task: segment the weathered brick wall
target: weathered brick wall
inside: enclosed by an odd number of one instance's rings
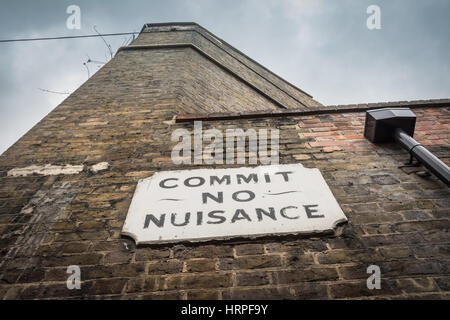
[[[252,240],[136,247],[130,239],[121,238],[120,233],[137,181],[161,170],[179,170],[202,166],[174,165],[169,156],[175,143],[170,141],[171,132],[178,128],[193,129],[193,123],[175,123],[172,118],[179,113],[201,112],[191,99],[184,99],[185,84],[183,80],[184,50],[173,48],[153,50],[123,50],[118,55],[0,157],[0,297],[5,299],[58,298],[186,299],[317,298],[448,298],[450,291],[449,189],[433,176],[427,177],[419,172],[425,169],[404,167],[410,156],[396,145],[373,145],[362,137],[364,113],[358,112],[270,118],[211,121],[203,123],[205,129],[213,127],[223,131],[229,128],[280,128],[280,162],[319,168],[349,220],[348,224],[339,227],[336,234],[312,237],[276,237]],[[418,118],[416,138],[437,155],[449,163],[449,108],[414,108]],[[12,176],[10,170],[35,165],[83,165],[83,171],[73,174]],[[366,268],[372,264],[380,266],[382,274],[382,290],[368,290]],[[71,265],[80,265],[82,281],[81,290],[67,290],[67,267]],[[91,166],[106,161],[110,166],[105,170],[94,172]],[[198,86],[209,86],[208,81],[197,81]]]
[[[128,148],[113,148],[101,158],[112,165],[107,171],[95,174],[85,171],[79,174],[50,177],[7,177],[4,170],[1,180],[2,209],[2,277],[1,294],[7,298],[94,297],[113,298],[277,298],[448,297],[449,283],[449,193],[447,188],[433,177],[422,177],[410,172],[410,168],[398,168],[409,159],[407,153],[394,145],[375,146],[361,137],[364,115],[359,113],[286,118],[214,122],[204,123],[205,128],[214,127],[222,129],[233,127],[251,128],[266,126],[280,129],[281,163],[299,163],[320,169],[349,220],[349,224],[341,228],[338,235],[314,238],[280,238],[194,245],[172,245],[136,248],[130,240],[122,240],[119,235],[137,180],[148,176],[160,169],[182,169],[170,162],[171,145],[134,141],[133,152]],[[448,161],[448,108],[414,110],[418,115],[417,135],[430,149]],[[366,268],[371,264],[378,264],[382,271],[382,290],[369,291],[366,287]],[[68,290],[65,285],[67,267],[74,264],[82,266],[82,290]],[[38,211],[49,212],[53,209],[62,211],[58,219],[41,227],[35,217]],[[167,141],[170,131],[176,127],[193,128],[191,123],[169,126],[159,132],[161,141]],[[102,134],[115,131],[113,127],[92,126]],[[9,252],[19,237],[25,237],[16,253]],[[159,114],[167,121],[171,118],[170,106]],[[42,233],[45,237],[39,242],[32,238]],[[31,234],[27,231],[34,226],[39,232]],[[65,207],[55,206],[54,201],[60,201]],[[141,121],[146,118],[145,113],[140,113]]]

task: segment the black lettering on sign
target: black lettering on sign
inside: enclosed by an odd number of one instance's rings
[[[165,218],[165,214],[162,214],[159,220],[152,214],[147,214],[145,220],[144,225],[144,229],[148,228],[151,220],[156,226],[157,226],[160,228],[164,226]]]
[[[318,207],[318,205],[304,205],[305,210],[308,218],[322,218],[325,216],[323,215],[316,215],[312,214],[319,211],[317,209],[313,209],[311,208]]]
[[[241,180],[245,180],[243,181],[249,184],[252,179],[256,184],[258,182],[258,178],[257,174],[249,174],[248,178],[241,174],[237,174],[237,180],[238,184],[241,184]]]
[[[215,176],[211,176],[210,179],[210,185],[213,186],[216,181],[219,185],[226,180],[226,185],[229,185],[231,183],[231,179],[230,175],[224,175],[219,181],[219,177]]]
[[[199,211],[198,213],[197,211],[197,225],[201,225],[203,221],[203,212]]]
[[[242,220],[245,219],[251,222],[251,220],[247,213],[242,209],[237,209],[231,221],[231,223],[233,223],[238,220]],[[241,216],[243,217],[240,217]]]
[[[299,209],[295,206],[287,206],[289,207],[285,207],[280,210],[280,212],[281,216],[282,216],[287,219],[297,219],[300,217],[298,216],[291,217],[286,214],[286,210],[289,209]]]
[[[292,171],[289,171],[285,172],[278,172],[274,174],[279,174],[283,176],[285,182],[288,182],[289,180],[289,179],[288,175],[293,173]]]
[[[188,187],[197,187],[201,186],[205,183],[205,179],[202,177],[190,177],[184,181],[184,184]],[[196,180],[194,179],[198,180],[198,183],[196,184],[192,184],[191,180]]]
[[[273,207],[269,207],[269,212],[260,208],[256,208],[256,212],[258,219],[258,221],[262,221],[263,219],[263,215],[265,215],[273,219],[273,220],[277,220],[275,215],[275,211]]]
[[[208,217],[213,219],[217,219],[220,221],[214,221],[216,222],[210,221],[206,222],[209,224],[220,224],[226,221],[226,218],[222,216],[218,215],[220,216],[216,215],[219,213],[226,213],[222,210],[215,210],[208,213]]]
[[[241,190],[243,191],[238,191],[233,193],[232,197],[235,201],[240,202],[248,202],[254,199],[255,198],[255,194],[251,191],[247,190]],[[238,195],[242,193],[246,193],[248,194],[248,198],[246,199],[240,199],[239,200]]]
[[[172,213],[171,216],[171,221],[172,225],[180,227],[185,226],[189,223],[190,219],[190,212],[187,212],[185,215],[185,221],[183,223],[179,224],[178,224],[175,222],[177,214],[176,213]]]
[[[207,192],[203,193],[202,194],[202,203],[205,204],[207,203],[207,199],[208,197],[215,201],[215,202],[219,203],[223,203],[223,192],[218,192],[217,197]]]
[[[178,185],[174,184],[176,185],[172,185],[170,186],[166,185],[166,182],[172,180],[176,181],[179,179],[175,178],[168,178],[164,180],[162,180],[159,184],[159,186],[162,188],[168,189],[172,188],[176,188]]]

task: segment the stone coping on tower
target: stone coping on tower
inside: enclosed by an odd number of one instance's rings
[[[148,24],[144,25],[140,34],[129,46],[119,48],[118,53],[127,50],[143,50],[182,47],[190,47],[196,50],[237,78],[264,95],[271,98],[280,109],[302,109],[309,110],[321,107],[323,105],[314,100],[312,96],[280,77],[232,46],[202,27],[195,23],[185,23],[166,23]]]

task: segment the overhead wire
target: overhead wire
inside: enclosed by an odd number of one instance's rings
[[[30,38],[8,39],[0,39],[0,43],[15,42],[37,41],[57,40],[70,39],[84,38],[99,37],[119,36],[124,35],[132,35],[139,34],[139,32],[122,32],[124,33],[120,33],[98,34],[82,35],[74,36],[68,36],[52,37]]]

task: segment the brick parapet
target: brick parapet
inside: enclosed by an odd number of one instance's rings
[[[429,108],[433,107],[438,108],[446,108],[450,107],[450,99],[434,99],[432,100],[419,100],[409,101],[387,102],[362,104],[340,105],[334,105],[318,107],[313,110],[306,110],[302,109],[296,110],[292,109],[288,110],[273,110],[246,112],[239,112],[231,113],[227,112],[219,113],[187,114],[176,115],[175,121],[178,122],[186,122],[198,120],[207,121],[223,120],[246,119],[269,118],[274,117],[297,116],[303,116],[327,114],[357,112],[383,108],[409,108],[413,109],[420,108]]]

